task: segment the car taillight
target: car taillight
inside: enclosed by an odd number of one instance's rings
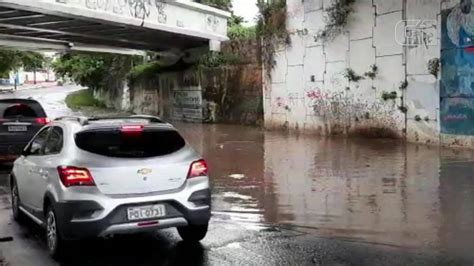
[[[71,166],[60,166],[57,168],[59,175],[60,179],[63,184],[65,187],[78,186],[95,186],[94,180],[93,179],[88,169],[84,168],[80,168]]]
[[[123,136],[125,136],[129,137],[129,136],[133,137],[140,136],[144,128],[144,125],[125,125],[121,127],[121,132]]]
[[[207,176],[208,174],[208,168],[207,164],[205,160],[201,159],[192,163],[189,170],[187,178],[192,178],[202,176]]]
[[[40,118],[36,118],[35,121],[38,124],[45,125],[50,123],[52,121],[49,118],[45,117],[38,117]]]

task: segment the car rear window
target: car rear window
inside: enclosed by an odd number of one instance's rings
[[[145,130],[137,134],[124,134],[119,130],[93,130],[80,132],[76,134],[75,139],[76,145],[81,149],[93,153],[109,157],[128,158],[143,158],[161,156],[173,153],[181,149],[185,146],[185,142],[178,132],[171,130]]]
[[[31,101],[32,102],[0,102],[0,118],[15,118],[20,117],[31,118],[46,117],[43,109],[39,103]]]

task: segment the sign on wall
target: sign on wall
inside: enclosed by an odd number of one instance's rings
[[[441,133],[460,135],[474,135],[474,4],[471,0],[460,0],[456,6],[442,12],[442,27],[441,62],[442,66],[441,79],[441,105],[440,103]]]
[[[191,71],[183,72],[185,73],[180,72],[165,74],[161,75],[160,82],[163,90],[169,90],[171,116],[173,119],[189,121],[203,121],[203,100],[201,87],[200,87],[197,75]]]
[[[202,103],[202,92],[199,87],[189,87],[173,91],[172,101],[173,105],[173,117],[177,119],[194,120],[203,120]]]

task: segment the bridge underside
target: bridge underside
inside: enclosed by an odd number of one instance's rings
[[[42,1],[33,2],[32,6],[11,3],[29,0],[10,1],[0,1],[0,46],[14,46],[16,42],[21,49],[23,43],[26,46],[33,44],[38,46],[38,49],[52,50],[71,49],[75,47],[100,51],[100,49],[126,50],[150,50],[155,51],[186,50],[198,47],[209,46],[213,38],[199,32],[180,28],[175,31],[170,26],[159,24],[146,25],[147,21],[134,18],[129,18],[124,22],[119,19],[114,20],[110,19],[111,14],[90,10],[70,9],[77,13],[71,15],[68,10],[64,11],[52,10],[47,6],[42,9],[41,5],[36,5]],[[225,35],[216,35],[220,41],[225,39]],[[45,3],[57,9],[58,4]]]

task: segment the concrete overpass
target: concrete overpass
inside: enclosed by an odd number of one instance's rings
[[[139,50],[166,51],[182,51],[204,46],[214,50],[219,50],[220,42],[227,39],[227,20],[230,14],[224,11],[187,0],[37,0],[0,0],[0,46],[39,50],[75,50],[132,54]]]

